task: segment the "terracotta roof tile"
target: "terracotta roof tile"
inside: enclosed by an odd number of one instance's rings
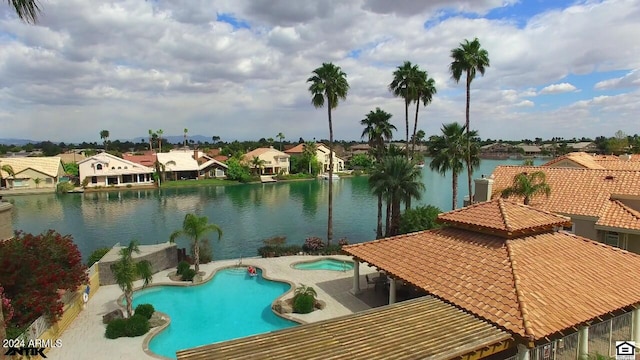
[[[618,200],[610,200],[601,211],[600,217],[595,225],[628,229],[640,229],[640,212],[633,209]]]
[[[552,167],[565,160],[571,161],[582,167],[589,169],[627,170],[640,170],[640,157],[636,155],[627,155],[629,158],[621,158],[620,156],[610,155],[593,155],[583,152],[572,152],[557,158],[546,163],[541,166]]]
[[[546,173],[546,182],[552,190],[549,197],[542,195],[532,197],[530,204],[532,207],[556,213],[586,216],[608,219],[606,212],[609,207],[609,201],[622,196],[640,199],[640,171],[610,170],[524,166],[498,166],[493,173],[493,198],[499,197],[502,190],[510,186],[515,175],[525,172],[529,173],[540,171]],[[640,230],[640,223],[628,222],[629,229]]]
[[[305,144],[303,143],[301,143],[291,148],[284,151],[285,153],[290,154],[302,154],[304,151]]]
[[[457,227],[461,227],[476,229],[505,237],[513,237],[525,233],[535,233],[545,231],[556,226],[565,226],[570,224],[570,218],[558,215],[545,211],[531,208],[522,204],[500,198],[492,201],[480,203],[443,214],[438,217],[438,222],[451,224],[455,224]]]
[[[567,233],[553,231],[509,239],[454,227],[420,232],[343,247],[345,252],[386,272],[394,277],[400,278],[440,298],[521,336],[538,339],[580,324],[596,317],[640,302],[640,276],[640,255],[635,254]],[[526,213],[520,213],[519,218],[529,217]],[[536,217],[539,212],[532,210],[531,216]]]

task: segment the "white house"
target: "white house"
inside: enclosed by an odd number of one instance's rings
[[[290,155],[275,149],[272,147],[267,148],[258,148],[249,152],[243,156],[243,161],[253,168],[256,166],[251,163],[255,157],[259,158],[263,163],[262,168],[259,173],[269,175],[288,174],[290,170],[290,160],[289,162]]]
[[[316,143],[316,158],[322,165],[322,172],[326,172],[329,171],[330,161],[330,151],[328,147],[321,143]],[[332,155],[333,155],[333,171],[335,172],[344,170],[344,160],[335,155],[335,150]],[[301,143],[290,149],[284,152],[290,155],[303,155],[305,143]]]
[[[153,169],[118,157],[104,152],[85,159],[79,162],[79,173],[81,182],[88,181],[87,187],[109,186],[146,185],[153,184]]]

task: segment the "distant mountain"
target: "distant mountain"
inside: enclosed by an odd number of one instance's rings
[[[40,142],[42,141],[37,141],[25,139],[2,138],[1,138],[0,139],[0,144],[5,145],[13,145],[20,146],[25,145],[29,143],[35,144]]]

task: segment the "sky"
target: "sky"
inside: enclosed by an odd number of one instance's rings
[[[441,124],[465,121],[465,82],[456,83],[449,72],[450,52],[466,39],[478,38],[491,60],[484,76],[478,75],[471,84],[470,126],[483,138],[511,140],[558,137],[571,138],[613,136],[618,129],[630,135],[639,133],[640,97],[640,1],[490,0],[322,0],[306,1],[284,0],[193,0],[185,1],[163,0],[41,0],[41,18],[36,26],[20,22],[6,3],[0,3],[0,137],[71,142],[100,141],[99,132],[108,129],[111,139],[138,139],[148,136],[148,129],[162,129],[165,135],[181,135],[186,127],[189,135],[220,136],[223,141],[275,138],[282,131],[287,140],[328,138],[327,110],[312,107],[307,81],[313,70],[325,62],[332,62],[346,73],[350,88],[347,97],[333,112],[334,138],[354,141],[362,135],[360,120],[377,107],[389,112],[398,130],[393,138],[404,139],[404,102],[387,90],[394,70],[406,60],[418,65],[435,80],[437,91],[431,104],[420,108],[418,128],[430,136],[440,133]]]

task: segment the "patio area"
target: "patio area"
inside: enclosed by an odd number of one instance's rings
[[[326,302],[326,308],[307,314],[288,314],[292,318],[304,323],[313,323],[364,311],[388,303],[388,292],[382,288],[367,284],[367,276],[371,278],[379,275],[375,268],[360,264],[359,268],[361,292],[354,296],[352,292],[353,282],[353,271],[303,270],[294,269],[291,265],[296,262],[323,258],[316,256],[289,256],[274,258],[246,258],[241,261],[237,259],[217,261],[201,265],[201,271],[205,271],[205,282],[217,269],[239,265],[246,266],[250,265],[262,268],[267,279],[289,281],[298,285],[303,284],[314,287],[318,295],[318,299]],[[63,359],[76,358],[81,354],[90,354],[93,359],[153,359],[162,358],[147,354],[143,349],[144,340],[148,335],[132,338],[107,339],[104,335],[106,326],[102,322],[102,316],[118,308],[116,301],[123,294],[117,285],[106,285],[100,287],[84,309],[60,338],[62,342],[62,347],[52,349],[46,353],[49,359]],[[153,277],[153,285],[174,284],[167,275],[176,269],[169,269],[156,273]],[[352,258],[345,256],[330,256],[333,258],[348,261]],[[294,295],[289,291],[281,298],[288,298]],[[140,287],[141,282],[135,284]]]

